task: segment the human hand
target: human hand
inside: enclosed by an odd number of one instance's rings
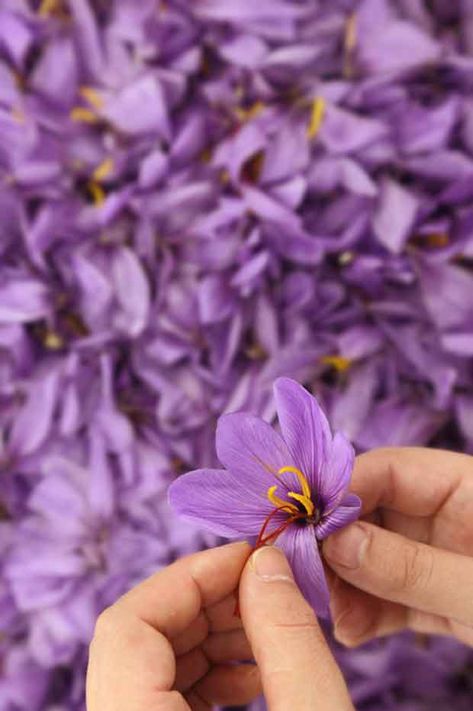
[[[355,646],[375,637],[382,636],[407,628],[422,633],[453,635],[466,644],[473,645],[473,458],[462,454],[418,448],[394,448],[371,451],[357,458],[351,488],[363,500],[362,521],[355,523],[327,538],[323,547],[324,559],[336,574],[331,579],[331,605],[336,637],[347,646]]]
[[[99,618],[91,647],[87,683],[87,710],[92,711],[176,711],[184,710],[207,711],[215,704],[232,705],[245,704],[259,694],[262,685],[270,711],[285,711],[290,707],[303,711],[353,711],[343,678],[326,644],[313,613],[296,586],[284,554],[271,547],[259,550],[248,560],[250,546],[241,544],[232,544],[187,557],[156,574],[125,595]],[[242,572],[240,591],[241,619],[235,615],[235,592]],[[235,664],[231,662],[253,659],[252,649],[257,664]]]

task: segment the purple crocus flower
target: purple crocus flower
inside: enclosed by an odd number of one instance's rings
[[[171,485],[169,492],[170,502],[177,512],[191,522],[199,524],[217,534],[229,537],[242,536],[257,537],[255,547],[277,541],[288,557],[302,592],[318,614],[327,616],[329,595],[318,544],[331,533],[358,518],[361,503],[357,495],[347,493],[354,461],[354,449],[340,432],[332,436],[328,422],[317,402],[302,386],[288,378],[279,378],[273,386],[282,436],[261,419],[242,412],[221,416],[217,427],[216,444],[218,458],[227,469],[199,469],[184,475]]]

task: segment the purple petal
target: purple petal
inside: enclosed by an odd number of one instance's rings
[[[35,67],[31,82],[35,90],[54,102],[58,102],[63,106],[69,106],[73,101],[77,90],[78,72],[77,59],[73,43],[70,39],[59,37],[46,47],[39,62]]]
[[[395,254],[401,253],[409,237],[414,224],[419,207],[419,203],[412,193],[391,179],[386,179],[382,185],[379,204],[373,218],[373,229],[379,241],[391,252]]]
[[[296,582],[304,596],[316,613],[322,617],[329,617],[329,592],[314,530],[312,526],[294,524],[289,527],[279,539],[278,544],[284,551],[292,568]]]
[[[358,519],[361,508],[361,500],[354,494],[348,494],[337,508],[325,517],[322,520],[316,527],[316,536],[318,540],[322,540],[339,529]]]
[[[134,135],[153,132],[158,133],[165,139],[169,140],[171,132],[166,101],[161,84],[155,77],[146,76],[121,90],[117,95],[109,100],[103,114],[109,120],[121,131],[127,134]]]
[[[359,150],[373,143],[386,135],[386,126],[380,120],[363,117],[334,105],[328,105],[326,111],[326,115],[320,130],[320,140],[330,153],[337,155]]]
[[[30,454],[39,448],[49,434],[59,392],[59,377],[57,371],[52,371],[42,377],[31,385],[26,402],[19,412],[14,422],[10,437],[10,449],[17,454],[25,455]]]
[[[176,512],[190,522],[216,534],[232,538],[238,536],[254,536],[258,534],[268,513],[274,508],[266,497],[264,488],[257,486],[259,480],[249,476],[240,476],[240,470],[234,471],[207,469],[200,469],[188,473],[178,478],[169,488],[169,503]],[[274,516],[274,528],[285,519],[284,513]]]
[[[46,316],[49,311],[48,297],[48,292],[45,286],[37,280],[20,278],[13,282],[0,286],[0,323],[24,323],[37,320]]]
[[[268,47],[260,38],[247,34],[241,34],[234,38],[221,44],[218,50],[222,57],[231,64],[253,69],[259,67],[262,63],[268,52]]]
[[[274,392],[279,420],[283,437],[291,454],[291,458],[299,469],[305,474],[316,493],[321,491],[324,464],[330,451],[331,434],[328,422],[316,399],[312,396],[299,384],[288,378],[279,378],[274,385]]]
[[[349,485],[354,463],[355,455],[353,447],[343,434],[337,432],[334,437],[322,472],[320,489],[325,511],[329,512],[337,507]]]
[[[217,456],[222,464],[237,476],[241,487],[250,492],[267,506],[268,511],[272,508],[267,498],[267,491],[269,487],[278,483],[277,473],[280,468],[290,465],[293,461],[285,443],[269,424],[258,418],[245,413],[232,413],[220,418],[217,426],[216,441]]]
[[[135,337],[141,333],[146,326],[150,305],[150,290],[146,275],[140,262],[134,252],[123,246],[116,254],[112,264],[112,278],[114,283],[116,296],[122,310],[116,320],[116,325],[129,335]]]
[[[373,28],[373,31],[362,35],[358,52],[360,64],[369,72],[375,74],[386,72],[399,71],[411,68],[434,61],[439,58],[441,51],[441,45],[413,24],[398,20],[391,20],[381,27]]]

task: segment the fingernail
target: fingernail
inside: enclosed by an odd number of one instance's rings
[[[364,528],[358,524],[352,524],[346,528],[328,537],[325,542],[323,547],[323,551],[325,558],[333,563],[347,568],[354,569],[358,568],[361,564],[368,541],[368,535]]]
[[[264,546],[254,552],[250,560],[250,564],[255,573],[258,577],[266,582],[271,582],[280,580],[293,581],[294,579],[291,569],[282,551],[273,546]]]

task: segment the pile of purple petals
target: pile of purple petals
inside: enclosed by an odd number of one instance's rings
[[[182,471],[215,464],[215,422],[220,413],[244,409],[271,420],[275,412],[270,385],[281,374],[297,379],[318,394],[335,428],[344,431],[360,450],[382,445],[430,444],[473,452],[473,401],[471,374],[473,334],[473,1],[455,0],[1,0],[0,13],[0,704],[2,711],[83,711],[85,653],[97,612],[138,581],[180,555],[216,542],[176,520],[166,506],[166,487]],[[340,659],[359,710],[434,711],[471,709],[473,653],[448,640],[400,636],[354,652],[340,651]]]

